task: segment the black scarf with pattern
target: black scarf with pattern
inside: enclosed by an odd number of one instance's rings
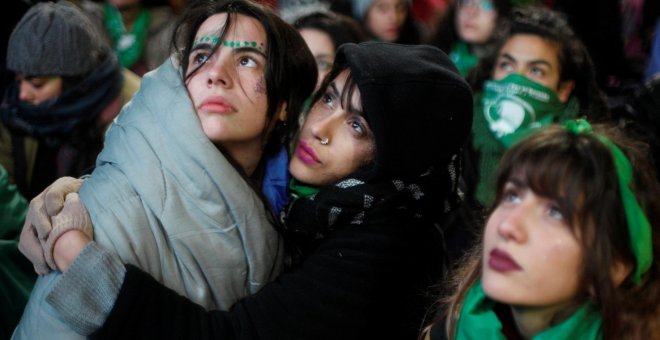
[[[346,178],[331,186],[323,187],[315,194],[308,197],[301,197],[291,201],[281,215],[285,235],[299,243],[323,239],[329,233],[337,228],[352,227],[368,224],[388,223],[393,217],[426,220],[430,222],[440,221],[444,216],[455,209],[462,201],[462,194],[458,188],[460,160],[455,154],[447,166],[430,168],[422,174],[413,178],[384,180],[375,182],[362,180],[357,176]]]

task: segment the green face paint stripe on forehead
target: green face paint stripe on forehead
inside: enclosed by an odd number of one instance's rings
[[[264,43],[261,42],[259,43],[255,41],[241,41],[221,40],[222,46],[234,48],[235,47],[251,47],[256,48],[263,51],[264,49]],[[198,45],[202,43],[209,43],[216,44],[220,41],[218,36],[201,36],[196,39],[193,44],[193,47]]]

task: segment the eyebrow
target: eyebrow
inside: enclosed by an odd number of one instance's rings
[[[328,87],[332,90],[333,94],[337,97],[340,97],[340,94],[338,90],[334,81],[331,83],[330,83]]]
[[[510,183],[511,184],[520,189],[524,189],[528,187],[526,183],[521,179],[517,177],[509,177],[505,183],[505,186]]]
[[[526,62],[526,64],[535,65],[545,65],[549,68],[552,68],[552,65],[547,61],[543,59],[537,59]],[[505,53],[500,55],[500,58],[504,58],[514,62],[518,63],[518,60],[511,55],[507,53]]]
[[[190,53],[192,54],[192,52],[199,50],[210,50],[212,49],[212,45],[207,43],[200,43],[198,44],[194,44],[192,49]]]
[[[236,52],[236,53],[247,52],[256,53],[267,59],[267,55],[263,52],[255,47],[246,46],[244,47],[233,48],[232,50]]]

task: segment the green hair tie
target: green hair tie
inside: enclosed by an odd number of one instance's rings
[[[631,245],[634,254],[636,258],[637,264],[634,274],[634,282],[638,285],[641,281],[641,276],[648,271],[653,261],[651,231],[651,226],[643,210],[636,199],[634,194],[630,188],[630,184],[632,180],[632,167],[628,159],[622,151],[613,143],[605,137],[594,133],[587,121],[582,119],[567,121],[564,125],[568,131],[577,134],[592,133],[602,142],[609,147],[614,163],[616,169],[629,232]]]

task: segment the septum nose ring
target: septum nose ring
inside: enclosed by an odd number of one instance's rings
[[[329,139],[327,138],[322,138],[320,142],[320,144],[325,145],[327,145],[329,143]]]

